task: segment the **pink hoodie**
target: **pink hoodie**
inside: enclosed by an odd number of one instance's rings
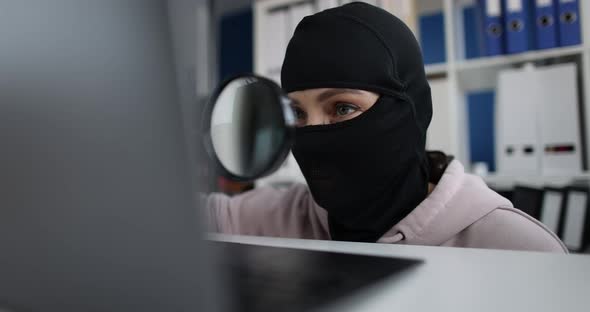
[[[441,246],[521,250],[567,253],[567,249],[557,236],[536,220],[518,209],[513,208],[511,202],[487,187],[481,178],[465,173],[462,165],[457,161],[453,161],[448,167],[439,183],[428,197],[407,216],[385,233],[378,243],[388,243]],[[222,194],[211,194],[206,202],[209,222],[214,231],[231,234],[317,239],[330,240],[327,221],[327,212],[315,203],[306,185],[299,184],[286,189],[260,188],[231,198]]]

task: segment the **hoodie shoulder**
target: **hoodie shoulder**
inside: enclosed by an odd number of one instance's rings
[[[541,223],[525,213],[517,209],[510,207],[498,207],[471,225],[446,244],[459,245],[463,247],[472,247],[497,249],[516,250],[537,251],[544,252],[567,253],[568,250],[558,237]]]
[[[391,229],[386,235],[392,236],[399,232],[403,235],[405,243],[409,244],[430,245],[440,245],[452,239],[467,228],[500,206],[511,206],[511,202],[488,188],[481,178],[465,174],[463,166],[455,159],[447,168],[439,183],[428,197],[405,218]]]
[[[558,252],[568,252],[559,238],[539,222],[518,209],[513,208],[512,203],[487,186],[485,182],[479,177],[465,173],[463,166],[456,160],[450,164],[439,183],[430,195],[403,220],[392,228],[381,241],[426,245],[438,245],[456,247],[500,249]],[[403,236],[403,240],[398,239]]]

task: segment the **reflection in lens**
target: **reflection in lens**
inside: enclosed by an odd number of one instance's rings
[[[232,174],[244,177],[252,177],[258,175],[270,166],[277,155],[279,148],[284,137],[285,126],[282,117],[282,109],[279,97],[270,83],[254,78],[240,78],[229,83],[220,94],[215,104],[211,118],[211,138],[215,152],[222,165]]]

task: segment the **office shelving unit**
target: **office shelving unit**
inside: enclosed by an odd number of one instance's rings
[[[473,2],[466,0],[443,0],[446,29],[453,29],[445,32],[448,59],[446,65],[449,82],[449,104],[455,107],[456,115],[449,118],[455,118],[458,125],[454,132],[455,152],[464,164],[469,164],[468,151],[468,134],[466,128],[466,93],[475,90],[495,89],[497,82],[496,78],[499,71],[508,68],[521,66],[527,63],[533,63],[541,66],[558,62],[575,62],[579,66],[580,80],[579,87],[583,89],[582,96],[580,100],[584,114],[582,118],[586,131],[582,137],[589,152],[590,142],[590,110],[588,98],[590,94],[590,40],[583,40],[583,45],[542,50],[537,50],[519,54],[473,59],[465,59],[463,52],[463,23],[461,13],[462,7]],[[516,184],[521,183],[541,186],[546,185],[563,186],[577,180],[590,178],[590,172],[585,171],[574,174],[558,176],[533,176],[503,175],[492,174],[484,179],[489,184],[499,188],[510,188]],[[590,1],[580,1],[582,38],[590,38]],[[587,152],[585,162],[590,165],[590,153]]]
[[[446,79],[447,108],[445,117],[449,122],[448,150],[444,152],[455,155],[469,170],[470,166],[466,109],[466,93],[474,91],[496,89],[498,72],[504,69],[521,66],[527,63],[533,63],[540,66],[567,61],[577,63],[579,68],[581,87],[583,89],[581,101],[586,132],[582,137],[587,148],[585,163],[590,165],[590,108],[587,104],[590,96],[590,40],[583,40],[583,45],[525,52],[527,53],[472,59],[466,59],[464,53],[463,23],[462,10],[465,6],[473,4],[474,0],[417,0],[406,2],[410,6],[405,9],[416,15],[412,17],[406,17],[411,28],[415,30],[417,17],[422,13],[434,10],[442,11],[444,18],[446,63],[426,65],[425,70],[429,79],[434,80],[442,78]],[[285,47],[277,47],[269,51],[267,41],[269,29],[264,28],[267,13],[274,8],[300,4],[303,0],[257,0],[255,4],[255,71],[262,75],[275,77],[276,68],[271,70],[267,62],[269,53],[284,53]],[[492,175],[485,178],[489,184],[501,187],[509,187],[517,183],[526,182],[536,184],[565,185],[576,179],[590,179],[590,170],[576,174],[557,177],[553,176],[526,176]],[[582,38],[590,38],[590,1],[579,1],[582,27]],[[381,7],[390,10],[404,1],[396,0],[377,1]],[[282,173],[287,177],[296,174],[297,169],[290,168]],[[317,3],[330,0],[305,1],[317,4]],[[302,180],[300,175],[296,180]],[[281,176],[280,172],[275,176]]]

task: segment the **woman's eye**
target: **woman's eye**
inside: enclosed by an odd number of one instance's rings
[[[339,116],[345,116],[353,113],[357,111],[358,111],[359,108],[355,105],[346,103],[338,103],[336,106],[336,114]]]
[[[300,120],[305,119],[306,115],[304,111],[298,107],[294,106],[292,108],[294,112],[296,119]]]

